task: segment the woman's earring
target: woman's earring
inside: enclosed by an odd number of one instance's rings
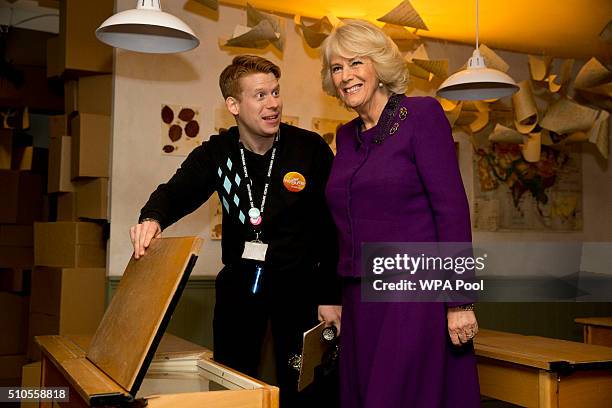
[[[381,88],[385,85],[380,81],[379,81],[378,86],[380,88]]]

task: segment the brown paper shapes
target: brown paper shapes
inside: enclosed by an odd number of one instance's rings
[[[324,17],[309,25],[304,24],[301,16],[295,15],[294,20],[295,24],[301,28],[304,39],[311,48],[318,48],[331,32],[334,26],[328,17]]]
[[[523,134],[527,134],[533,131],[538,123],[539,119],[539,115],[530,84],[530,81],[526,80],[519,83],[519,89],[516,93],[512,95],[512,100],[515,114],[514,121],[516,129]]]
[[[408,0],[403,0],[400,4],[383,16],[377,19],[379,21],[395,25],[411,27],[419,29],[428,30],[427,26]]]
[[[584,106],[566,98],[561,98],[549,107],[544,117],[540,123],[540,126],[558,134],[569,134],[578,131],[583,131],[591,128],[595,121],[598,115],[598,111],[594,109]]]
[[[284,28],[284,20],[272,15],[260,12],[247,3],[247,26],[237,25],[231,38],[227,41],[223,40],[219,41],[220,46],[225,46],[245,48],[264,48],[270,43],[281,52],[283,50],[285,33]]]

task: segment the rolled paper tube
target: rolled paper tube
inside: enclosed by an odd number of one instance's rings
[[[526,80],[519,83],[519,89],[516,93],[512,95],[512,100],[514,107],[514,111],[515,115],[514,120],[515,126],[518,131],[523,134],[528,134],[535,128],[539,120],[539,116],[536,104],[534,99],[532,90],[530,85],[530,81]]]
[[[515,130],[504,126],[498,123],[495,128],[493,132],[489,136],[489,141],[499,143],[503,143],[520,144],[524,142],[524,136]]]
[[[571,77],[571,73],[574,63],[574,59],[566,59],[561,65],[558,75],[550,75],[548,78],[548,82],[549,90],[554,93],[558,92],[569,80]]]
[[[531,133],[528,135],[524,135],[524,143],[520,145],[522,155],[525,161],[530,162],[537,162],[540,160],[541,148],[541,135],[538,131],[538,133]]]
[[[528,62],[532,79],[536,81],[541,81],[546,80],[550,64],[552,60],[550,57],[546,57],[542,58],[536,56],[530,55],[528,57]]]
[[[458,101],[454,101],[441,97],[436,97],[438,100],[444,111],[447,112],[455,110],[456,106],[462,102]]]
[[[453,109],[449,111],[445,111],[445,114],[452,128],[454,126],[460,115],[462,110],[462,102],[461,102],[457,104],[456,104],[454,109]]]
[[[554,145],[554,143],[550,135],[550,132],[546,129],[542,129],[541,134],[541,144],[546,146],[550,146]]]

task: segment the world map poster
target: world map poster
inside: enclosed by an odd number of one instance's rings
[[[582,169],[580,152],[578,146],[563,150],[542,146],[540,161],[532,163],[526,162],[523,158],[518,144],[490,143],[477,147],[473,155],[474,177],[474,207],[473,226],[476,231],[511,231],[515,230],[560,231],[581,231],[583,222],[582,205]]]

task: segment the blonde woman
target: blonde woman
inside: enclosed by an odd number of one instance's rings
[[[472,305],[459,303],[361,302],[361,244],[365,242],[472,242],[468,205],[459,171],[449,125],[438,102],[430,97],[407,98],[404,94],[408,80],[406,63],[396,46],[379,28],[365,21],[353,20],[337,28],[323,44],[322,88],[359,115],[339,130],[336,137],[337,153],[326,189],[327,200],[338,230],[340,248],[338,271],[344,280],[340,368],[342,406],[346,408],[413,407],[479,407],[479,391],[475,359],[471,340],[478,328]]]

